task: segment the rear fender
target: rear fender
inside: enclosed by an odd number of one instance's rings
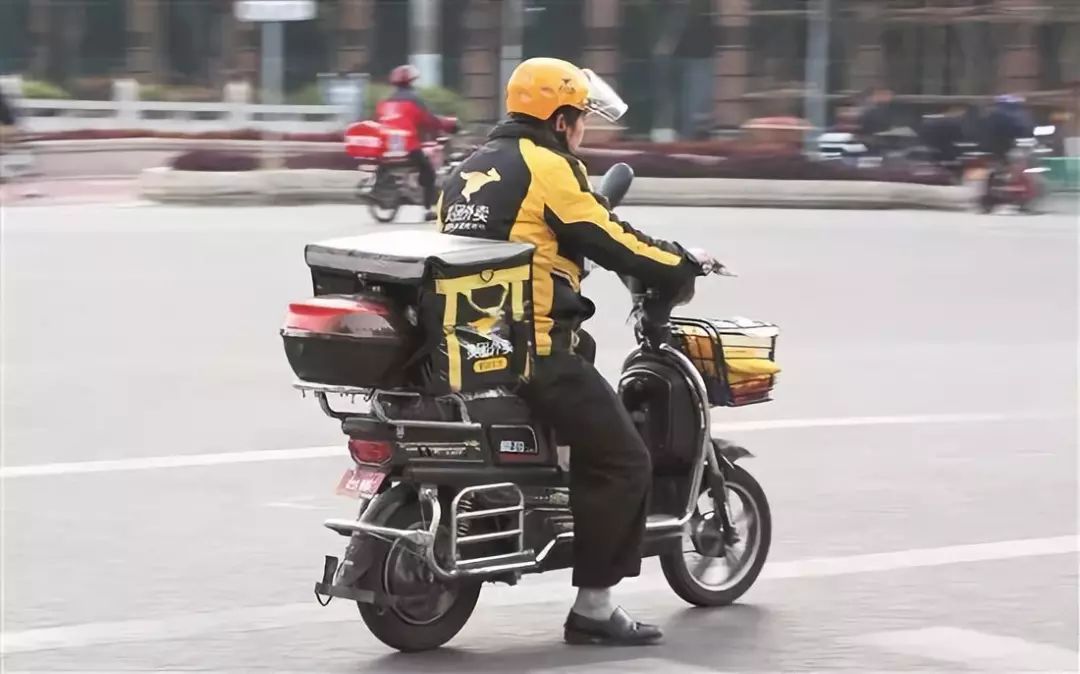
[[[335,585],[339,585],[377,590],[378,574],[368,574],[376,560],[380,558],[382,547],[389,544],[369,534],[360,532],[352,535],[335,578]],[[400,483],[376,498],[364,513],[365,517],[376,522],[386,522],[400,509],[416,501],[418,493],[412,484]],[[366,587],[373,582],[377,584],[371,587]]]

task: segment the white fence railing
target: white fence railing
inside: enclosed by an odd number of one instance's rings
[[[132,80],[114,81],[114,99],[109,101],[22,98],[20,78],[4,78],[0,85],[12,101],[19,117],[19,125],[26,132],[43,133],[89,129],[131,129],[194,133],[248,129],[286,133],[340,132],[351,121],[347,107],[328,105],[269,105],[250,102],[250,87],[242,82],[225,86],[223,102],[171,102],[139,100],[137,83]]]

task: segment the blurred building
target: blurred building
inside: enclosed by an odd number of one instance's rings
[[[287,85],[292,92],[311,85],[320,71],[370,72],[376,79],[409,59],[422,66],[427,80],[459,91],[471,101],[477,120],[495,119],[499,113],[502,83],[509,67],[525,56],[553,55],[587,65],[615,81],[632,108],[627,122],[635,132],[667,127],[687,136],[715,126],[731,127],[752,116],[798,113],[802,107],[808,16],[821,0],[320,0],[317,20],[287,25]],[[900,104],[922,109],[958,102],[978,102],[995,93],[1020,92],[1046,110],[1075,108],[1076,85],[1080,82],[1080,0],[830,0],[829,98],[833,106],[875,84],[893,89]],[[54,82],[81,97],[92,95],[114,76],[134,76],[144,83],[190,88],[192,95],[216,96],[227,77],[258,78],[259,29],[233,19],[231,0],[3,0],[0,4],[0,69]]]

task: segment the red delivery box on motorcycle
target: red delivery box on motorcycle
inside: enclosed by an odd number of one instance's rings
[[[390,128],[375,121],[366,120],[349,125],[345,133],[345,147],[347,154],[352,157],[363,160],[372,161],[378,161],[385,158],[402,157],[406,155],[409,135],[406,131]]]

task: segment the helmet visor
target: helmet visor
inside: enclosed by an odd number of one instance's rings
[[[606,83],[603,79],[590,69],[581,69],[587,78],[589,89],[585,104],[586,111],[598,114],[611,122],[615,122],[623,116],[628,109],[627,105],[611,86]]]

